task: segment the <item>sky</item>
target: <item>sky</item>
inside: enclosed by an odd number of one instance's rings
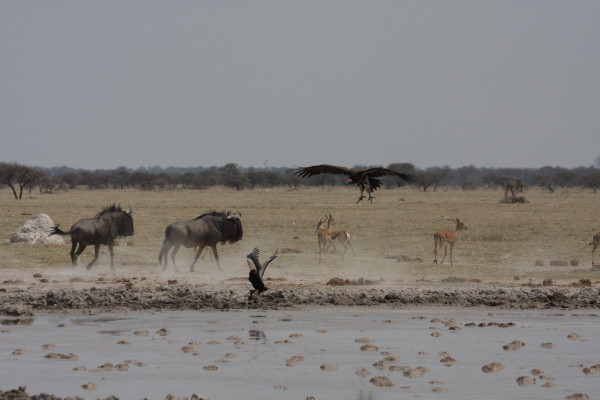
[[[420,168],[439,166],[518,167],[562,166],[568,168],[592,165],[600,152],[600,1],[528,0],[388,0],[53,0],[0,0],[0,161],[45,167],[64,166],[87,169],[110,169],[119,167],[220,166],[233,162],[243,167],[311,165],[326,163],[347,166],[409,162]]]

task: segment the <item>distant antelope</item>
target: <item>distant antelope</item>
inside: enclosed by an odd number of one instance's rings
[[[322,260],[323,254],[329,253],[331,244],[331,235],[328,229],[323,225],[327,220],[327,216],[325,216],[325,219],[319,221],[317,224],[315,234],[316,232],[318,237],[319,251],[319,263],[320,265]]]
[[[332,230],[332,228],[335,224],[335,221],[331,214],[327,217],[327,229],[331,236],[331,242],[333,246],[336,251],[335,244],[336,242],[342,245],[344,248],[341,258],[342,262],[348,246],[352,249],[353,255],[355,258],[355,253],[353,247],[351,243],[351,239],[350,235],[346,230],[340,229],[336,230]]]
[[[459,233],[462,230],[467,230],[467,228],[457,217],[456,222],[456,228],[454,232],[446,230],[440,230],[434,233],[434,254],[435,258],[433,263],[437,265],[437,254],[439,249],[444,248],[444,256],[439,264],[443,263],[447,253],[448,247],[450,252],[450,258],[451,266],[453,266],[452,261],[452,250],[454,245],[458,239]]]
[[[593,236],[592,240],[589,244],[589,245],[593,245],[592,254],[592,268],[594,265],[594,254],[597,249],[600,245],[600,231]]]

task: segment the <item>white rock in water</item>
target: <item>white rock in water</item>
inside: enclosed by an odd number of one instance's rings
[[[11,237],[10,242],[13,243],[41,244],[47,244],[51,243],[60,244],[64,244],[64,239],[58,235],[50,235],[49,233],[55,224],[47,214],[38,214],[32,219],[25,222]]]

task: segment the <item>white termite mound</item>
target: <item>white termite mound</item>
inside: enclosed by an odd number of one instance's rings
[[[61,236],[55,235],[50,235],[49,233],[55,224],[49,216],[45,214],[38,214],[31,219],[25,222],[17,231],[12,234],[10,241],[12,243],[41,244],[48,244],[52,243],[57,244],[64,244],[64,240]]]

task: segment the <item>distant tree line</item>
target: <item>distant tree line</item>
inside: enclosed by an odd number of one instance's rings
[[[32,167],[14,163],[0,162],[0,185],[10,187],[15,198],[21,199],[24,191],[30,193],[36,189],[40,193],[51,194],[58,190],[68,190],[83,186],[92,189],[113,189],[138,188],[144,190],[157,190],[178,189],[201,190],[213,186],[222,185],[237,190],[260,188],[287,187],[291,190],[296,190],[300,185],[315,186],[336,186],[345,184],[345,176],[325,174],[302,180],[293,175],[290,168],[244,168],[234,163],[228,163],[222,166],[200,167],[158,167],[131,169],[124,167],[107,170],[92,170],[76,169],[64,166],[50,168]],[[396,171],[411,174],[416,177],[416,184],[422,191],[435,191],[441,186],[459,187],[466,190],[483,187],[490,188],[499,188],[513,196],[527,187],[537,186],[552,193],[558,188],[573,187],[585,187],[597,192],[600,187],[600,167],[580,167],[571,169],[547,166],[540,168],[487,168],[468,166],[453,169],[447,166],[420,169],[409,163],[392,163],[385,167]],[[383,177],[384,188],[392,188],[402,185],[398,178],[392,177]],[[352,169],[361,169],[370,167],[363,165],[355,165]]]

